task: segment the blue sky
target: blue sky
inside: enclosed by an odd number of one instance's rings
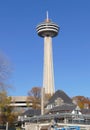
[[[46,11],[48,10],[49,14],[49,18],[60,26],[60,31],[58,36],[53,39],[53,59],[54,63],[55,83],[55,89],[57,90],[59,89],[64,91],[71,97],[78,95],[82,95],[90,98],[90,0],[7,0],[2,0],[0,3],[0,50],[7,55],[11,63],[13,70],[9,83],[13,86],[13,89],[9,91],[9,94],[14,96],[21,95],[27,95],[27,93],[32,87],[37,86],[42,86],[43,77],[43,38],[38,37],[36,31],[36,27],[39,23],[44,21],[46,17]]]

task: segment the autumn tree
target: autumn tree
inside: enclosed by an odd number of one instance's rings
[[[82,109],[83,108],[90,108],[90,99],[86,97],[82,96],[76,96],[72,98],[73,100],[74,101],[75,101],[78,106]]]
[[[11,72],[9,60],[7,60],[7,59],[1,52],[0,55],[0,124],[4,124],[2,125],[6,124],[7,121],[10,125],[15,119],[15,116],[13,112],[12,113],[13,107],[10,106],[11,101],[11,97],[8,96],[8,88],[11,86],[7,84],[7,81],[9,77]]]
[[[6,124],[7,121],[9,124],[9,125],[13,123],[11,122],[14,122],[15,118],[15,114],[12,112],[13,108],[13,107],[10,106],[11,101],[11,97],[7,96],[7,95],[6,91],[2,91],[1,93],[0,91],[0,124],[2,124],[2,125]]]
[[[36,109],[40,109],[41,105],[41,88],[39,87],[34,87],[28,92],[27,103],[29,107],[31,102],[32,105],[32,108]]]
[[[51,94],[45,94],[45,106],[47,104],[49,100],[52,96]]]

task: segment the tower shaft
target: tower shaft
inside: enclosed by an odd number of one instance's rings
[[[48,94],[53,95],[55,90],[53,89],[55,89],[54,86],[54,74],[53,65],[53,61],[52,46],[52,37],[48,36],[45,36],[44,39],[44,63],[43,78],[43,86],[45,90],[45,93]]]

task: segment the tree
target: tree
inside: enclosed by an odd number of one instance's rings
[[[83,96],[76,96],[72,98],[81,109],[84,108],[90,108],[90,99]]]
[[[12,111],[13,109],[14,108],[10,106],[11,102],[11,97],[8,96],[7,91],[8,89],[6,88],[9,88],[9,85],[7,85],[7,81],[9,77],[11,72],[9,60],[7,60],[7,59],[1,52],[0,55],[0,125],[3,124],[1,125],[5,125],[7,121],[9,124],[10,125],[15,119],[15,115]]]
[[[41,107],[41,88],[39,87],[34,87],[28,92],[27,103],[29,107],[31,102],[32,105],[32,108],[36,109],[40,109]]]
[[[41,109],[41,97],[42,99],[41,95],[42,96],[41,92],[42,94],[41,89],[40,87],[34,87],[28,92],[27,103],[27,104],[30,108],[30,104],[32,108],[35,109]],[[44,89],[43,92],[43,101],[44,99],[43,104],[44,102],[43,107],[46,107],[45,106],[48,102],[48,101],[51,97],[51,95],[49,94],[45,94]],[[43,108],[43,109],[44,109],[45,108]],[[44,111],[45,113],[45,110]]]
[[[0,124],[4,125],[4,123],[5,125],[7,121],[10,125],[11,124],[14,122],[15,118],[15,114],[12,112],[13,108],[13,107],[10,106],[11,101],[11,97],[8,97],[6,91],[2,91],[1,93],[0,91]]]
[[[11,73],[10,62],[9,61],[4,54],[0,53],[0,91],[7,90],[8,87],[9,89],[9,85],[6,84],[6,82],[9,77]]]
[[[52,96],[51,94],[45,94],[45,106],[47,104],[49,100]]]

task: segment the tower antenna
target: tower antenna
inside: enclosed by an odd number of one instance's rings
[[[48,10],[46,13],[46,18],[48,22],[49,19]]]

